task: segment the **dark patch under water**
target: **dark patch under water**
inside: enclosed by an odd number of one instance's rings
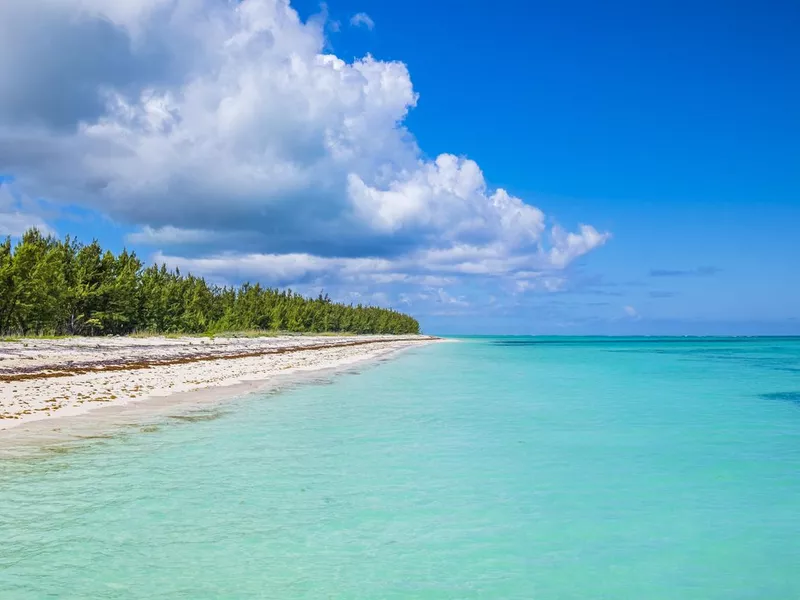
[[[225,413],[222,411],[216,411],[212,412],[196,412],[183,415],[170,415],[169,418],[180,421],[189,422],[195,422],[212,421],[221,418]]]
[[[759,397],[763,399],[770,400],[775,400],[780,401],[789,402],[800,405],[800,391],[791,391],[789,392],[777,392],[760,394]]]

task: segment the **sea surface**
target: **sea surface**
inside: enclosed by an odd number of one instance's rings
[[[800,338],[537,338],[470,338],[413,349],[389,361],[273,393],[244,396],[178,419],[163,415],[156,424],[110,432],[109,437],[54,445],[34,455],[0,460],[0,595],[1,599],[93,598],[457,599],[792,600],[800,599]]]

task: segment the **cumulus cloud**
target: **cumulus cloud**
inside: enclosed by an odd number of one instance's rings
[[[568,233],[559,227],[553,227],[553,247],[550,252],[550,257],[554,266],[564,267],[578,257],[605,243],[610,237],[610,233],[601,233],[588,225],[581,225],[578,233]]]
[[[427,159],[403,123],[418,101],[406,64],[367,56],[348,62],[326,52],[324,16],[303,22],[286,0],[128,0],[30,0],[0,3],[0,173],[9,173],[28,195],[95,208],[115,220],[140,227],[127,240],[156,248],[193,246],[192,253],[158,252],[155,258],[204,274],[256,277],[284,283],[331,276],[446,280],[456,277],[514,277],[515,273],[557,271],[609,240],[609,234],[583,224],[575,233],[551,226],[542,211],[502,189],[490,187],[476,162],[450,153]],[[350,22],[371,28],[372,20],[361,12]]]
[[[372,18],[368,14],[363,12],[360,12],[353,15],[350,20],[350,25],[357,27],[361,26],[365,27],[370,30],[374,29],[375,24]]]

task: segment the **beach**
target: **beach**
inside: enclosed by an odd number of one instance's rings
[[[82,414],[94,408],[104,406],[124,406],[146,399],[235,385],[245,382],[266,382],[275,377],[297,373],[340,368],[359,362],[377,359],[406,348],[428,343],[437,339],[427,336],[369,336],[189,337],[78,337],[47,340],[35,338],[0,342],[0,430],[35,421]]]

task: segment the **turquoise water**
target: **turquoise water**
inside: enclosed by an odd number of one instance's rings
[[[0,598],[337,598],[704,599],[798,599],[800,588],[800,339],[671,340],[483,338],[419,348],[356,375],[339,375],[326,385],[304,385],[277,394],[246,397],[203,412],[193,420],[165,418],[159,427],[87,442],[48,455],[0,462]]]

